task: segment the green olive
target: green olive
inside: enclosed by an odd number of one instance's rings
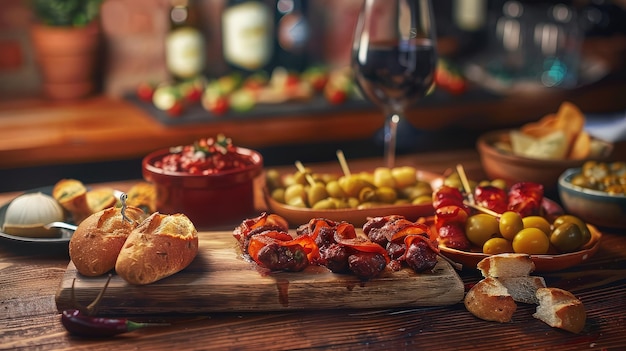
[[[498,222],[496,218],[490,215],[482,213],[480,213],[469,217],[466,222],[465,231],[468,240],[475,245],[482,247],[486,241],[491,238],[499,236]]]
[[[349,208],[357,208],[360,204],[359,200],[357,198],[353,197],[349,197],[347,200],[347,201]]]
[[[398,196],[394,188],[384,186],[382,187],[378,187],[375,191],[375,196],[378,201],[391,204],[395,202]]]
[[[396,167],[391,170],[392,175],[398,188],[402,188],[410,186],[415,185],[417,181],[417,171],[414,167],[408,166],[404,166],[400,167]]]
[[[329,195],[324,184],[320,182],[318,182],[308,188],[307,193],[307,199],[309,206],[313,207],[316,203],[322,200],[327,198]]]
[[[285,193],[284,197],[285,199],[285,203],[292,205],[293,204],[298,204],[302,203],[306,208],[306,199],[307,195],[304,186],[301,184],[293,184],[285,189]]]
[[[353,176],[347,177],[342,177],[338,180],[339,184],[346,194],[346,195],[350,197],[354,197],[358,198],[361,191],[364,187],[374,188],[374,186],[369,182],[357,176]]]
[[[269,189],[272,190],[277,189],[282,187],[282,180],[280,175],[278,171],[274,169],[270,169],[266,171],[266,183]]]
[[[327,199],[322,199],[316,202],[312,207],[314,209],[335,209],[337,208],[336,203],[332,198],[325,198]]]
[[[581,246],[586,244],[591,238],[591,233],[585,222],[579,218],[573,215],[561,215],[554,220],[552,225],[554,229],[565,223],[572,223],[576,225],[579,229],[582,235],[582,242]]]
[[[575,223],[569,222],[565,222],[557,227],[553,230],[550,236],[550,243],[560,252],[564,253],[576,251],[576,250],[583,245],[583,237],[582,233],[579,228]]]
[[[376,194],[375,189],[369,186],[364,186],[366,187],[361,188],[359,192],[358,197],[359,201],[363,203],[364,202],[375,201],[376,199]]]
[[[513,252],[512,242],[504,238],[499,237],[495,237],[488,240],[484,243],[483,248],[483,253],[488,254],[494,255],[504,253],[509,253]]]
[[[539,216],[528,216],[523,218],[524,229],[531,228],[536,228],[542,230],[548,236],[551,232],[551,226],[549,222],[543,217]]]
[[[415,198],[410,202],[414,205],[420,205],[432,203],[432,196],[430,195],[422,195],[420,196]]]
[[[330,197],[332,198],[328,198],[334,203],[335,207],[335,208],[339,209],[350,208],[350,204],[348,200],[344,198],[340,198]]]
[[[432,196],[432,189],[431,185],[425,182],[418,182],[417,184],[400,189],[399,191],[402,197],[411,200],[420,197],[424,195],[428,196],[430,199]]]
[[[538,254],[544,254],[548,253],[550,242],[548,236],[543,230],[535,227],[527,227],[529,228],[522,229],[514,238],[512,242],[512,246],[515,253]]]
[[[373,177],[373,184],[377,187],[388,187],[393,188],[396,186],[396,182],[392,175],[392,173],[390,169],[386,167],[379,167],[374,170]]]
[[[507,211],[501,214],[499,222],[499,230],[501,235],[505,238],[512,241],[516,234],[524,228],[524,224],[521,216],[517,212],[511,211]]]
[[[285,189],[283,188],[275,188],[271,193],[271,197],[276,201],[281,203],[285,203]]]
[[[343,198],[347,196],[343,189],[342,188],[339,184],[339,182],[335,180],[332,180],[326,184],[326,190],[329,195],[330,196],[336,198]]]

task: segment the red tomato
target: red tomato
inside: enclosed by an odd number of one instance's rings
[[[343,103],[347,100],[347,96],[346,92],[339,90],[332,90],[326,93],[326,97],[329,102],[334,105],[338,105]]]
[[[210,112],[211,112],[216,115],[220,116],[225,114],[229,109],[229,105],[228,100],[226,96],[221,96],[217,98],[216,98],[212,105],[210,107]]]
[[[137,96],[143,101],[150,102],[152,102],[153,95],[155,90],[154,85],[151,84],[146,82],[143,82],[138,85],[136,92]]]
[[[183,113],[184,109],[184,107],[181,101],[177,101],[165,112],[171,117],[178,117]]]

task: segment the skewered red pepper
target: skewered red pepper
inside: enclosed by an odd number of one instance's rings
[[[485,186],[477,186],[474,192],[474,198],[477,205],[491,210],[497,213],[503,213],[507,210],[508,204],[508,197],[506,192],[502,189],[491,185]]]
[[[543,185],[531,182],[521,182],[513,185],[508,192],[508,209],[519,213],[523,217],[534,215],[540,215],[542,203],[543,202],[544,190]]]

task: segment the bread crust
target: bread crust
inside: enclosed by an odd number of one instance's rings
[[[476,284],[468,291],[465,297],[464,302],[466,309],[475,316],[484,320],[505,323],[511,321],[513,314],[516,310],[517,306],[512,296],[508,293],[506,288],[496,279],[491,277],[487,277]]]
[[[197,231],[191,221],[184,214],[166,215],[155,212],[131,232],[120,252],[115,265],[116,273],[130,284],[143,285],[152,283],[176,273],[187,267],[194,259],[198,251],[198,240]]]
[[[477,267],[484,277],[520,277],[527,276],[536,269],[530,255],[518,253],[503,253],[505,254],[492,255],[485,258],[478,262]]]
[[[536,294],[539,302],[536,311],[532,316],[538,319],[553,327],[562,329],[574,333],[580,333],[584,328],[586,321],[586,311],[583,303],[570,292],[559,288],[542,288],[537,290]]]
[[[140,209],[133,207],[126,207],[125,215],[135,222],[131,223],[123,219],[119,208],[108,208],[93,214],[88,217],[79,224],[69,243],[69,255],[77,270],[80,274],[88,276],[99,276],[113,269],[119,253],[124,243],[131,232],[147,215]]]

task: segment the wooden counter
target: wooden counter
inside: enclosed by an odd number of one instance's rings
[[[542,274],[548,286],[564,288],[575,294],[584,304],[588,315],[585,329],[578,335],[549,327],[531,316],[536,306],[520,304],[512,322],[502,324],[480,320],[468,313],[462,303],[446,306],[382,309],[350,309],[301,311],[297,312],[211,313],[184,315],[156,315],[151,320],[170,322],[170,326],[141,330],[109,339],[82,339],[69,335],[62,326],[54,299],[69,262],[67,247],[50,248],[0,241],[0,349],[27,350],[101,350],[124,349],[161,350],[183,349],[188,350],[282,350],[305,349],[328,350],[556,350],[618,350],[626,346],[626,236],[623,230],[604,230],[599,251],[583,264],[561,271]],[[437,152],[401,157],[398,163],[417,166],[425,170],[440,173],[462,161],[471,177],[481,174],[480,162],[474,149],[451,152]],[[467,289],[481,277],[475,269],[466,269],[459,273]],[[372,168],[380,160],[371,159],[353,162],[354,170]],[[122,190],[128,189],[136,180],[106,183]],[[0,206],[10,201],[17,193],[0,193]],[[336,169],[336,164],[326,165]]]
[[[162,125],[144,111],[128,101],[98,96],[74,102],[50,102],[38,99],[0,99],[0,169],[119,160],[139,158],[155,149],[188,143],[198,138],[224,133],[235,140],[238,145],[255,148],[368,139],[382,126],[384,120],[377,108],[364,108],[338,112],[308,113],[305,105],[297,117],[266,116],[257,120],[225,118],[221,121],[211,123],[170,127]],[[436,104],[425,103],[412,110],[407,117],[415,127],[428,130],[443,130],[450,127],[475,131],[518,125],[524,122],[537,119],[547,113],[555,111],[563,100],[573,101],[586,113],[614,112],[626,109],[626,100],[622,97],[626,88],[626,79],[611,77],[596,84],[567,92],[561,91],[531,95],[479,99],[450,97]]]

